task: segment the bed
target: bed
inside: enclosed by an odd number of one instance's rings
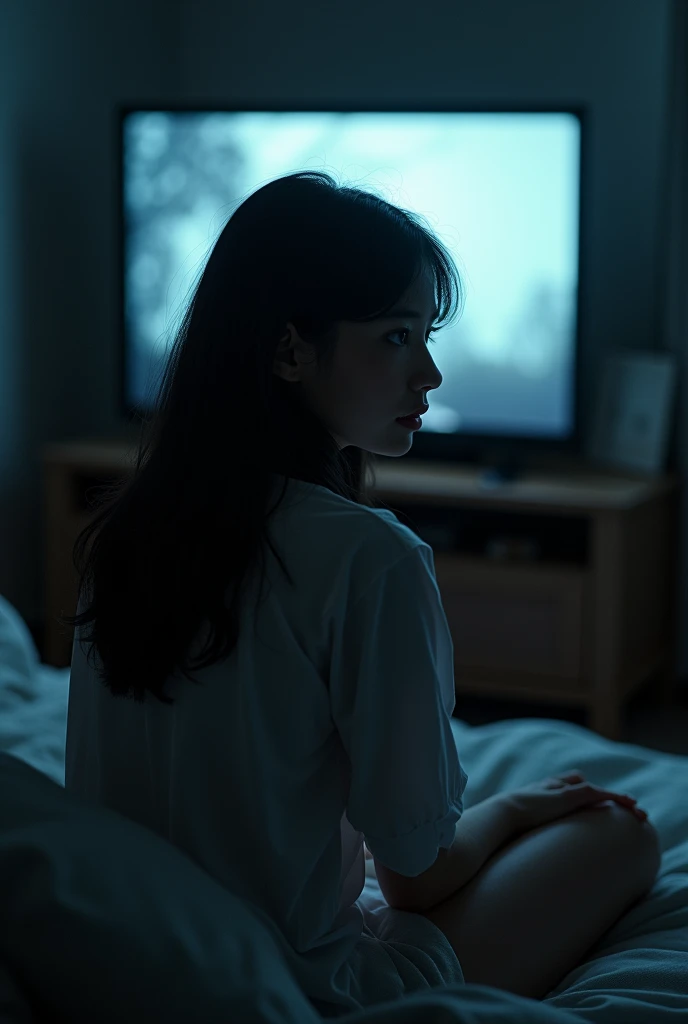
[[[479,802],[494,792],[504,791],[574,766],[599,784],[632,793],[647,810],[660,835],[662,852],[661,870],[650,896],[628,912],[543,1002],[528,1001],[484,986],[469,985],[406,999],[341,1018],[359,1024],[449,1024],[570,1024],[575,1020],[608,1024],[671,1024],[688,1018],[688,757],[665,754],[638,746],[611,742],[579,726],[555,720],[525,719],[472,727],[458,719],[452,723],[463,764],[469,775],[465,806]],[[64,786],[64,755],[69,671],[42,665],[27,627],[13,606],[0,596],[0,753],[8,754],[59,785]],[[0,962],[0,1014],[4,1022],[34,1020],[6,965]],[[291,1019],[288,1010],[267,1005],[232,1019],[277,1024]],[[89,1019],[92,1008],[70,1010],[70,1022]],[[101,1021],[122,1019],[105,1007],[97,1015]],[[292,1017],[301,1022],[317,1018],[303,1008]],[[180,1017],[161,1009],[159,1019],[169,1024]],[[8,815],[5,804],[0,803],[0,814]],[[0,818],[0,832],[8,825]]]

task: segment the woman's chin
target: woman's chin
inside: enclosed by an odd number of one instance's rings
[[[397,436],[382,438],[375,443],[368,444],[361,446],[371,453],[389,457],[399,457],[405,454],[411,449],[413,442],[413,433],[410,431],[399,430],[397,426]]]

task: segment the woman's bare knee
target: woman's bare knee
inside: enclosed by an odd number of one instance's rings
[[[656,879],[661,863],[661,844],[656,828],[647,820],[641,824],[640,833],[640,854],[638,858],[639,880],[641,895],[645,895],[652,887]]]
[[[457,954],[467,981],[490,985],[533,998],[542,998],[575,966],[617,920],[651,888],[659,866],[660,851],[656,830],[648,823],[641,823],[626,810],[615,805],[598,809],[587,808],[526,833],[498,852],[469,884],[425,915],[444,932]]]

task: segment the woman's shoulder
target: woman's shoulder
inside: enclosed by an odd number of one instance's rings
[[[314,600],[322,613],[340,614],[337,610],[354,602],[376,582],[389,581],[389,573],[395,574],[394,586],[420,586],[424,577],[434,575],[434,559],[431,547],[411,529],[400,521],[391,509],[360,504],[340,496],[320,485],[299,483],[293,490],[291,500],[282,507],[273,527],[273,537],[304,590],[315,594]]]
[[[342,554],[348,554],[352,568],[356,565],[375,572],[411,553],[422,554],[426,557],[433,550],[422,538],[402,522],[391,509],[357,503],[339,495],[320,485],[303,485],[306,498],[301,505],[292,506],[300,513],[297,517],[301,529],[308,538],[312,550],[320,543],[327,547],[334,546]]]

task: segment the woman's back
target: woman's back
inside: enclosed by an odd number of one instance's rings
[[[266,550],[267,581],[261,604],[255,606],[256,585],[244,599],[239,643],[231,658],[195,673],[202,685],[168,683],[173,706],[148,698],[144,704],[112,696],[94,674],[77,642],[73,652],[67,743],[66,787],[91,797],[149,827],[178,846],[231,891],[263,909],[279,927],[309,980],[300,979],[310,996],[347,985],[337,978],[362,934],[363,916],[357,903],[364,885],[363,834],[400,870],[414,866],[411,831],[429,821],[450,830],[460,815],[464,777],[446,778],[445,742],[452,743],[448,722],[454,702],[450,640],[433,578],[431,549],[387,511],[360,506],[319,486],[292,480],[285,499],[270,523],[271,538],[294,581],[293,589],[272,554]],[[413,757],[413,779],[404,780],[402,762],[409,763],[394,697],[403,705],[414,688],[413,735],[426,737],[430,749]],[[415,621],[417,637],[403,637],[405,668],[394,664],[405,611],[394,603],[413,596],[426,612],[427,630],[417,607],[406,611]],[[394,571],[410,584],[405,593],[385,583]],[[452,747],[450,764],[459,764]],[[434,830],[431,855],[437,855]],[[417,664],[408,663],[417,648]],[[424,847],[416,855],[427,862]],[[421,707],[429,694],[427,714]]]

